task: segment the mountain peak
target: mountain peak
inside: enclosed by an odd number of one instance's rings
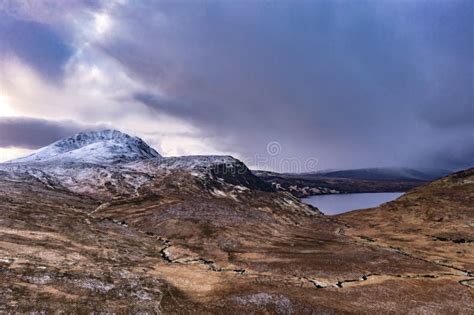
[[[142,139],[128,135],[117,130],[102,130],[100,131],[86,131],[58,141],[39,150],[29,156],[11,161],[9,163],[51,162],[59,161],[62,162],[72,162],[107,163],[115,163],[125,161],[141,160],[162,157],[159,153],[145,143]]]

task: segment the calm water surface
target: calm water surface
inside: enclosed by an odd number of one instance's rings
[[[309,198],[303,198],[302,201],[316,207],[322,212],[327,215],[334,215],[354,210],[375,207],[392,200],[394,200],[405,193],[367,193],[345,194],[322,195],[307,197]]]

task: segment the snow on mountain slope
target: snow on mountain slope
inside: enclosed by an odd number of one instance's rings
[[[194,170],[207,170],[216,165],[227,165],[231,166],[241,162],[231,156],[225,156],[211,155],[207,156],[201,155],[196,155],[193,156],[164,157],[148,161],[148,163],[143,163],[140,161],[128,163],[125,167],[136,170],[143,171],[159,168],[169,170],[185,170],[189,171]]]
[[[95,132],[84,132],[56,142],[41,149],[29,156],[0,164],[0,170],[21,176],[27,175],[51,187],[61,187],[77,193],[108,196],[127,195],[139,195],[139,190],[165,177],[175,174],[175,178],[186,176],[202,182],[202,186],[209,187],[214,186],[216,181],[222,185],[239,186],[264,191],[273,191],[272,187],[254,176],[244,163],[230,156],[197,156],[163,157],[142,140],[114,130],[106,130]]]
[[[63,162],[79,162],[103,164],[141,160],[153,158],[161,158],[161,155],[152,148],[147,145],[144,141],[137,137],[133,137],[116,130],[102,130],[104,131],[83,132],[49,145],[26,157],[10,161],[9,163]]]

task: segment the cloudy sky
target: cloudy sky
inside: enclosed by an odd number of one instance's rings
[[[380,166],[407,166],[458,169],[474,165],[474,16],[473,1],[446,0],[440,1],[362,1],[323,0],[231,1],[126,1],[0,0],[0,161],[17,157],[81,130],[113,128],[141,137],[164,155],[211,154],[232,154],[254,167],[282,170],[282,161],[300,161],[300,171],[317,169]],[[269,144],[277,144],[277,155],[267,153]]]

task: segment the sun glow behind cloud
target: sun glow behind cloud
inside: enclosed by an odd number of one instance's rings
[[[96,13],[94,14],[95,30],[98,36],[105,34],[112,26],[112,21],[109,15],[105,13]]]
[[[91,47],[84,47],[82,51],[75,54],[65,66],[63,82],[59,85],[51,84],[44,80],[32,69],[15,58],[4,60],[0,64],[2,71],[0,78],[0,117],[22,116],[53,121],[68,120],[87,125],[102,125],[117,129],[141,137],[165,156],[176,155],[223,153],[214,149],[210,143],[198,128],[179,118],[171,116],[166,113],[155,112],[129,97],[144,87],[130,78],[114,61],[96,51]],[[19,157],[31,151],[18,148],[3,148],[1,152],[0,161],[4,161]]]
[[[9,103],[8,97],[5,95],[0,91],[0,117],[9,117],[16,116],[18,115],[13,108]]]

